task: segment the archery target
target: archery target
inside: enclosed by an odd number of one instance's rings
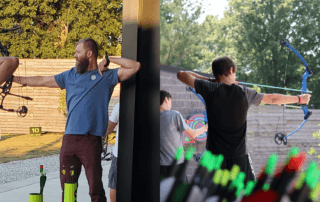
[[[202,128],[205,124],[204,120],[204,115],[202,114],[195,114],[188,119],[189,123],[190,124],[188,124],[191,129],[198,129]],[[192,138],[188,137],[186,133],[183,133],[183,144],[189,143],[188,144],[192,143],[196,143],[195,142]],[[196,140],[202,142],[200,141],[205,141],[207,138],[207,132],[205,132],[197,137]]]

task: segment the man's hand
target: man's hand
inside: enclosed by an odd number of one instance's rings
[[[108,135],[106,134],[102,139],[103,143],[108,142]]]
[[[105,66],[106,66],[108,62],[107,63],[107,59],[103,59],[98,65],[98,69],[101,76],[102,76],[102,72],[108,70],[109,64],[106,68]]]
[[[301,104],[306,104],[307,105],[309,103],[311,96],[310,94],[303,94],[299,96],[301,97]]]

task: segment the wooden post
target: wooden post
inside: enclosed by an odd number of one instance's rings
[[[159,201],[160,197],[159,189],[160,173],[160,136],[159,138],[160,130],[160,59],[160,0],[123,0],[123,26],[122,57],[139,61],[141,65],[139,72],[134,76],[121,84],[120,107],[119,134],[118,164],[117,189],[117,202],[137,201],[141,202],[146,201]]]

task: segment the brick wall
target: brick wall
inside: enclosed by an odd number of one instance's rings
[[[187,90],[187,85],[184,84],[178,80],[176,74],[171,72],[161,71],[160,72],[160,89],[163,90],[168,91],[172,96],[172,110],[176,110],[180,112],[184,118],[189,118],[190,115],[196,113],[203,113],[205,109],[204,105],[197,96],[195,96],[192,92]]]

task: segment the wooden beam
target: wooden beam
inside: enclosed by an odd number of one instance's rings
[[[139,61],[141,65],[139,72],[134,76],[121,84],[120,105],[119,136],[118,163],[117,190],[117,201],[123,202],[132,201],[159,201],[160,197],[159,189],[160,173],[160,150],[160,91],[160,29],[159,25],[160,19],[160,0],[123,0],[123,28],[122,57]]]

